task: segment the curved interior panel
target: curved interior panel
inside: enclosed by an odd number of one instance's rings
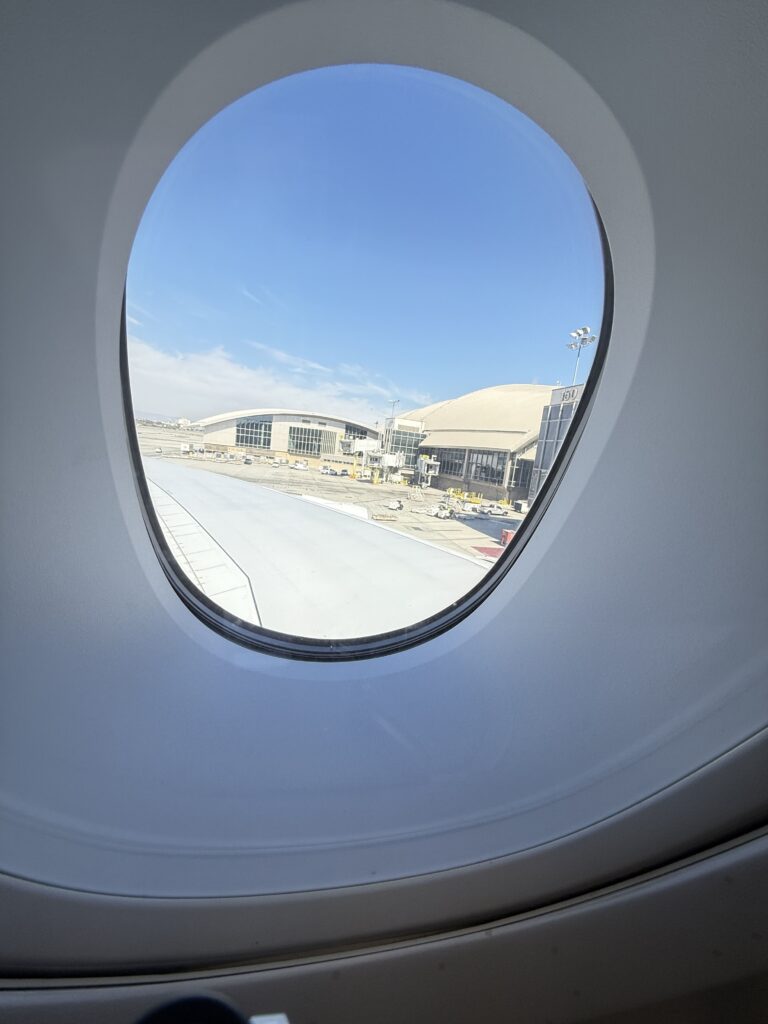
[[[515,5],[515,11],[423,0],[395,4],[330,2],[228,6],[172,20],[160,4],[134,29],[130,9],[112,9],[109,53],[99,18],[81,20],[72,49],[59,45],[63,18],[52,12],[37,53],[46,78],[28,74],[24,45],[6,57],[25,85],[23,116],[0,168],[6,237],[20,239],[0,279],[8,371],[3,377],[4,466],[9,466],[3,512],[8,600],[2,617],[4,670],[0,724],[0,872],[14,905],[50,914],[41,962],[70,970],[180,962],[228,962],[473,923],[496,908],[525,909],[616,881],[744,828],[764,815],[766,636],[765,528],[768,492],[754,446],[766,433],[766,253],[755,215],[765,191],[765,139],[747,120],[762,101],[763,64],[726,4],[665,6],[664,39],[648,4],[627,5],[619,20],[586,18],[570,6]],[[361,61],[419,66],[475,84],[520,109],[563,148],[588,183],[610,244],[614,275],[612,340],[578,440],[513,567],[470,615],[417,646],[370,660],[322,663],[273,657],[212,631],[178,596],[157,558],[137,495],[121,388],[118,329],[130,248],[149,197],[181,146],[217,111],[267,82],[312,68]],[[51,423],[67,435],[52,445]]]

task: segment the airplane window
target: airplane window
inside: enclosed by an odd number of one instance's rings
[[[469,611],[507,571],[528,537],[563,460],[558,456],[583,417],[605,349],[607,255],[601,227],[585,183],[565,152],[542,129],[508,103],[469,83],[414,67],[353,65],[310,70],[262,86],[217,114],[180,150],[151,197],[136,235],[127,275],[124,332],[125,391],[138,480],[154,545],[177,592],[200,616],[242,642],[297,657],[349,657],[380,652],[427,637]]]

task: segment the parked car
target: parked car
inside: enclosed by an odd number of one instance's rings
[[[289,467],[294,470],[307,471],[308,469],[308,465],[306,461],[302,460],[297,460]]]
[[[342,469],[339,474],[340,476],[347,477],[349,476],[349,471],[346,469]]]
[[[252,459],[252,458],[246,456],[245,458],[244,456],[243,463],[246,465],[251,465],[253,460]]]

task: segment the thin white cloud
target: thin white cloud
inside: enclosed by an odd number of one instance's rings
[[[143,326],[143,322],[130,315],[126,314],[126,318],[127,322],[134,326]]]
[[[249,342],[250,346],[258,351],[263,353],[273,360],[298,372],[308,372],[313,371],[323,373],[331,372],[330,368],[318,363],[292,354],[286,351],[258,342]]]
[[[263,305],[263,300],[254,294],[244,286],[241,290],[241,294],[249,299],[259,306]]]
[[[128,298],[127,304],[128,308],[133,312],[137,313],[146,319],[152,320],[156,320],[156,318],[152,312],[136,303],[132,300]]]
[[[398,398],[405,406],[416,406],[428,404],[432,400],[428,394],[403,387],[383,376],[370,373],[366,368],[358,364],[342,363],[334,368],[300,357],[281,349],[259,342],[251,341],[249,346],[281,366],[286,367],[293,373],[301,374],[309,378],[315,378],[313,386],[326,388],[329,383],[339,397],[367,401],[374,407],[386,408],[394,398]],[[333,374],[332,380],[319,379]]]
[[[349,364],[345,363],[336,368],[339,378],[339,387],[352,390],[359,395],[364,395],[374,398],[381,398],[387,406],[394,398],[414,406],[429,404],[432,400],[429,394],[404,387],[381,375],[373,375],[364,367],[357,364]]]
[[[263,284],[258,284],[258,294],[245,286],[241,286],[240,291],[241,295],[247,298],[259,306],[275,306],[285,311],[289,311],[289,306],[279,295]]]
[[[277,363],[271,366],[248,367],[237,362],[221,347],[198,353],[166,353],[131,335],[128,340],[131,389],[134,408],[168,416],[197,419],[227,411],[263,407],[299,409],[347,418],[372,425],[386,416],[386,398],[419,399],[413,404],[423,404],[429,396],[387,390],[366,380],[364,368],[356,367],[354,375],[326,371],[324,367],[312,377],[308,374],[295,374],[289,365]]]

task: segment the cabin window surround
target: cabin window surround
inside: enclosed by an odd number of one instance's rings
[[[501,582],[519,556],[550,502],[579,438],[603,367],[612,319],[613,301],[613,279],[608,241],[598,211],[594,207],[595,220],[602,244],[603,264],[605,278],[603,316],[593,363],[567,443],[549,449],[540,445],[536,468],[540,470],[535,505],[496,564],[481,581],[459,600],[431,616],[401,629],[348,639],[319,639],[274,631],[233,618],[183,578],[164,542],[148,496],[148,489],[138,460],[138,445],[134,444],[134,466],[149,533],[166,575],[185,604],[199,618],[228,638],[242,645],[282,657],[324,661],[338,661],[377,657],[416,646],[446,631],[470,614]],[[465,471],[472,480],[503,487],[513,458],[502,452],[476,453],[468,447]],[[331,453],[327,445],[314,437],[301,443],[295,438],[289,449],[292,455],[320,458]],[[125,317],[124,307],[121,352],[126,410],[129,414],[129,434],[133,434]],[[412,438],[398,438],[408,450],[404,452],[406,467],[413,468],[420,443],[425,441],[425,435],[414,434]],[[266,451],[270,446],[262,435],[251,447]],[[496,457],[497,463],[487,465],[489,457]],[[310,426],[314,434],[325,433]]]

